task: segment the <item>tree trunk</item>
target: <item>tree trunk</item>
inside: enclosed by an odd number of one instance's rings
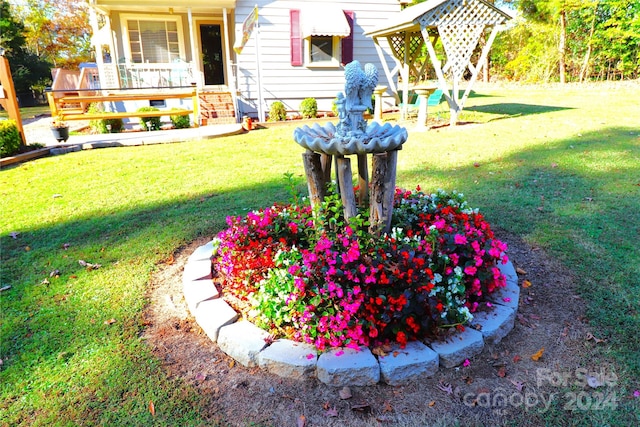
[[[584,58],[583,65],[580,72],[579,81],[583,82],[586,77],[587,77],[589,66],[590,57],[592,49],[592,40],[594,35],[596,18],[597,8],[599,2],[596,2],[593,11],[594,14],[587,43],[587,50]]]
[[[562,84],[566,83],[566,78],[565,74],[566,68],[565,60],[566,48],[566,13],[563,9],[560,13],[560,28],[559,51],[559,65],[560,83]]]

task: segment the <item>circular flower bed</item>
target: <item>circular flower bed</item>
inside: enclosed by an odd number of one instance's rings
[[[238,217],[227,217],[228,227],[214,239],[213,269],[222,279],[223,295],[232,296],[232,302],[250,321],[267,330],[275,337],[284,337],[313,344],[321,351],[331,347],[373,346],[394,342],[404,346],[410,340],[433,339],[450,327],[462,328],[484,304],[486,296],[507,283],[497,264],[507,262],[506,245],[495,238],[490,226],[478,211],[469,208],[461,193],[440,191],[429,195],[417,188],[414,192],[396,189],[391,232],[380,237],[369,234],[367,219],[362,213],[345,223],[340,197],[334,192],[327,196],[317,213],[297,197],[292,204],[273,206]]]

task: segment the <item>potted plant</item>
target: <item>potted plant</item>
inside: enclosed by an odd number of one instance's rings
[[[60,113],[56,118],[52,120],[51,127],[52,132],[55,139],[59,142],[66,142],[69,137],[69,127],[67,123],[63,119],[63,117]]]

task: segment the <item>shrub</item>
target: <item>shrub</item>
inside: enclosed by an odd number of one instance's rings
[[[189,115],[180,115],[176,114],[174,115],[170,115],[170,119],[172,124],[175,129],[181,129],[190,128],[191,126]],[[179,110],[181,109],[175,108],[170,109],[173,110]]]
[[[118,118],[102,119],[92,120],[88,123],[91,129],[94,133],[106,134],[104,133],[117,133],[121,132],[124,128],[124,124],[122,119]],[[88,113],[92,114],[103,113],[104,109],[103,104],[99,103],[91,103],[88,109]],[[108,125],[112,126],[110,131]]]
[[[491,228],[478,211],[469,208],[461,194],[440,191],[434,194],[396,189],[391,233],[376,238],[369,234],[365,211],[345,222],[339,194],[330,193],[317,213],[307,205],[276,205],[238,217],[227,217],[229,228],[219,233],[214,242],[213,266],[223,279],[223,290],[244,302],[240,308],[248,318],[274,335],[314,344],[316,348],[372,346],[392,342],[403,345],[412,340],[434,339],[447,328],[459,328],[473,318],[472,313],[489,306],[486,297],[507,283],[496,264],[507,262],[506,245],[494,238]]]
[[[317,102],[315,98],[306,98],[301,102],[300,107],[300,112],[303,118],[317,118]]]
[[[286,120],[286,109],[284,105],[281,101],[276,101],[271,104],[269,114],[269,121],[282,121]]]
[[[0,120],[0,157],[8,157],[17,153],[20,149],[22,142],[15,120]]]
[[[155,130],[160,130],[161,122],[160,117],[141,117],[139,121],[144,131],[150,130],[152,131]],[[152,112],[159,111],[159,109],[155,107],[148,106],[146,107],[142,107],[138,108],[137,112]]]

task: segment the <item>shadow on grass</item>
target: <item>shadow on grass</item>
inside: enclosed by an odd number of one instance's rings
[[[556,141],[481,164],[473,162],[458,168],[455,172],[430,164],[428,171],[417,169],[399,172],[398,179],[414,182],[429,180],[444,188],[462,191],[468,198],[471,205],[480,209],[492,223],[505,230],[522,235],[527,239],[548,249],[581,277],[580,288],[590,305],[591,314],[598,325],[606,329],[622,363],[630,364],[636,375],[640,375],[640,359],[629,356],[640,353],[640,343],[635,332],[640,328],[640,316],[636,305],[640,297],[640,253],[637,246],[640,232],[640,147],[637,142],[637,134],[630,128],[615,127],[584,134],[580,137]]]
[[[492,104],[469,107],[465,108],[466,111],[471,111],[483,113],[507,115],[505,116],[509,117],[525,116],[527,115],[547,113],[571,109],[570,107],[562,107],[530,104],[514,103],[495,103],[497,104]]]

